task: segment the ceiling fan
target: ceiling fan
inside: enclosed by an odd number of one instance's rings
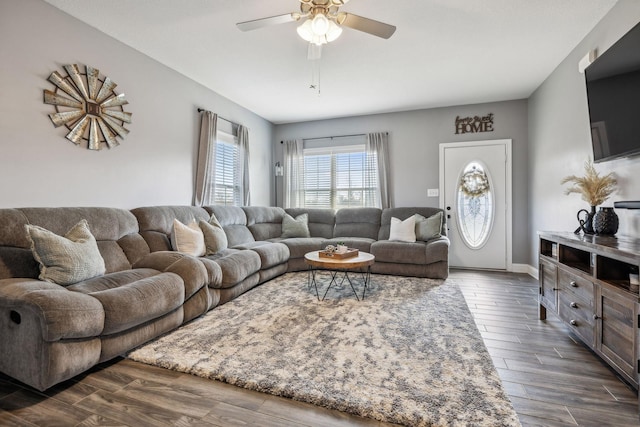
[[[300,12],[294,12],[286,14],[237,23],[237,27],[244,32],[268,26],[297,21],[306,19],[304,23],[298,27],[297,33],[305,40],[315,45],[320,46],[338,38],[342,32],[341,25],[386,39],[390,38],[395,33],[396,27],[382,22],[349,13],[339,11],[340,7],[349,1],[347,0],[300,0]]]

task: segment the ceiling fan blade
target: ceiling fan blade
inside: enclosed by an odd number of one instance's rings
[[[287,14],[281,15],[258,19],[249,21],[241,22],[236,24],[238,28],[242,31],[249,31],[268,26],[275,25],[297,21],[301,18],[299,13],[289,13]]]
[[[386,39],[390,38],[394,33],[397,27],[382,22],[371,19],[348,13],[343,12],[338,15],[337,20],[338,24],[360,31],[364,32]]]

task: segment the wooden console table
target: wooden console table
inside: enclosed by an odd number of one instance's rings
[[[539,232],[539,318],[545,320],[548,310],[557,314],[578,337],[637,390],[639,382],[638,370],[640,366],[639,355],[640,335],[639,328],[640,299],[637,291],[630,289],[629,272],[637,272],[640,265],[640,239],[625,237],[578,235],[571,233]]]

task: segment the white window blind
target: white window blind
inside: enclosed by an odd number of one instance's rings
[[[377,159],[367,159],[364,144],[343,146],[310,148],[304,148],[304,175],[303,180],[304,198],[304,207],[317,208],[331,208],[335,209],[351,207],[375,207],[380,205],[377,199],[377,168],[367,167],[367,165],[377,165]]]
[[[237,143],[236,136],[218,130],[216,144],[216,160],[214,194],[214,204],[221,205],[228,205],[241,206],[241,189],[239,172],[240,168],[239,148]]]

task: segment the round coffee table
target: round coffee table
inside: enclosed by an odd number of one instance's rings
[[[364,299],[366,290],[370,283],[371,273],[371,266],[375,261],[375,256],[369,253],[360,251],[357,256],[342,259],[334,258],[320,257],[320,251],[313,251],[304,255],[305,263],[309,266],[308,283],[309,288],[314,285],[318,299],[320,301],[316,276],[317,270],[325,270],[330,272],[331,276],[331,280],[324,294],[322,301],[326,296],[328,291],[334,283],[337,283],[337,274],[344,271],[340,285],[347,279],[357,299],[360,300],[350,277],[348,273],[361,273],[363,276],[363,286],[362,299]]]

